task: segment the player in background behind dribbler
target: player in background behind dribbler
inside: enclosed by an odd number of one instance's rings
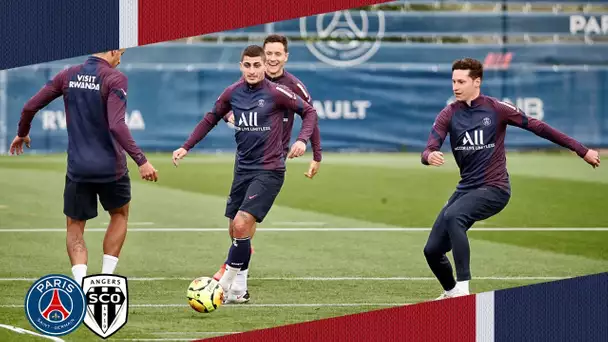
[[[308,103],[312,105],[312,99],[307,89],[299,79],[284,69],[289,56],[288,47],[288,41],[286,37],[281,35],[274,34],[266,37],[263,44],[266,57],[266,72],[265,77],[272,82],[284,85],[295,93]],[[247,282],[250,264],[246,264],[238,273],[234,285],[234,290],[226,295],[226,303],[239,304],[248,302],[250,299]],[[310,140],[313,153],[313,159],[310,163],[308,172],[304,175],[311,179],[317,174],[322,158],[322,152],[319,125],[317,124]],[[289,151],[289,147],[295,116],[295,111],[288,111],[283,120],[284,125],[283,140],[285,157]],[[224,273],[227,260],[213,277],[219,280]],[[224,120],[234,125],[234,114],[231,112],[224,117]],[[232,238],[232,231],[229,229],[230,238]]]
[[[232,231],[232,243],[229,249],[225,271],[219,280],[220,285],[226,294],[230,292],[237,274],[242,268],[248,264],[251,256],[251,237],[255,232],[256,223],[262,222],[270,210],[283,185],[285,173],[285,158],[301,157],[306,149],[306,143],[311,136],[317,123],[317,114],[314,108],[286,87],[272,82],[265,78],[266,58],[263,48],[256,45],[246,47],[241,56],[240,69],[242,73],[242,78],[225,89],[217,100],[213,108],[198,124],[184,145],[173,153],[173,161],[175,165],[199,142],[231,111],[236,114],[235,125],[235,137],[237,148],[233,181],[224,215],[230,219],[230,231]],[[293,111],[299,113],[303,118],[300,132],[288,155],[283,154],[283,120],[285,111]]]
[[[424,254],[430,268],[445,291],[438,299],[469,295],[470,265],[470,247],[466,231],[476,222],[487,219],[501,212],[507,205],[511,196],[511,187],[506,165],[505,137],[507,125],[515,126],[529,131],[560,146],[570,149],[595,168],[601,164],[598,152],[587,148],[579,142],[539,120],[528,116],[515,106],[492,97],[481,94],[480,89],[483,76],[483,65],[475,59],[465,58],[454,62],[452,68],[452,84],[456,101],[445,107],[436,118],[429,136],[426,148],[422,153],[421,161],[424,165],[441,166],[445,162],[440,150],[446,136],[449,132],[452,152],[461,174],[461,179],[455,191],[440,212],[433,226],[424,250]],[[446,255],[451,249],[453,253],[457,278],[454,279],[452,267]]]
[[[116,69],[120,62],[125,49],[108,51],[91,56],[83,63],[61,71],[24,105],[17,134],[10,147],[10,154],[23,154],[23,145],[30,147],[29,131],[35,114],[62,94],[64,99],[68,137],[67,164],[64,193],[64,212],[67,222],[66,244],[74,278],[80,285],[87,272],[88,252],[83,237],[86,221],[97,217],[97,195],[104,209],[109,212],[110,220],[103,242],[102,274],[110,274],[114,272],[118,262],[118,258],[126,237],[131,196],[131,187],[125,150],[138,165],[141,178],[150,181],[158,181],[157,172],[134,141],[125,120],[128,81],[126,76]]]

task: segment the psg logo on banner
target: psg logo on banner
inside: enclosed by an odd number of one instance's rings
[[[86,299],[86,316],[84,320],[85,324],[89,329],[100,337],[106,339],[115,333],[127,323],[128,313],[128,293],[127,278],[121,275],[92,275],[88,276],[83,279],[83,289]]]

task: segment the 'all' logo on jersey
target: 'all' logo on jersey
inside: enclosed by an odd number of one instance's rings
[[[258,113],[256,112],[251,112],[247,113],[243,112],[240,117],[239,120],[238,125],[241,126],[250,126],[248,127],[255,126],[253,127],[258,126]]]
[[[484,141],[483,130],[476,130],[472,132],[472,136],[469,132],[465,132],[465,136],[463,139],[463,145],[484,145]]]

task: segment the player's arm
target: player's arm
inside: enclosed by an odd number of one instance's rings
[[[231,88],[227,88],[216,101],[211,112],[208,112],[196,126],[190,136],[182,146],[173,152],[172,158],[174,166],[178,166],[178,161],[186,156],[190,150],[204,138],[222,119],[227,120],[227,115],[231,110],[230,98],[232,90]]]
[[[45,107],[55,99],[63,94],[63,84],[67,71],[65,70],[57,74],[54,78],[50,80],[31,98],[27,101],[22,110],[18,126],[17,134],[11,143],[9,149],[9,153],[18,155],[23,153],[23,146],[30,148],[30,144],[31,140],[29,134],[32,122],[36,113],[40,110]]]
[[[125,120],[125,115],[127,103],[128,79],[122,74],[116,74],[109,77],[104,86],[107,85],[107,103],[108,125],[110,132],[119,145],[124,149],[138,166],[141,178],[150,181],[158,181],[157,171],[149,162],[142,151],[135,142]]]
[[[321,144],[320,131],[318,123],[316,124],[314,128],[313,132],[310,138],[313,154],[313,160],[317,162],[321,162],[322,158],[322,149]]]
[[[580,157],[595,168],[600,165],[599,152],[590,149],[575,139],[554,128],[542,121],[528,116],[517,107],[509,103],[502,101],[498,101],[496,105],[498,108],[498,112],[502,119],[509,125],[519,127],[534,133],[538,136],[550,141],[558,145],[573,151]]]
[[[313,153],[313,160],[317,162],[321,162],[322,158],[322,152],[320,132],[318,121],[317,118],[317,123],[310,138],[310,141]],[[312,106],[312,99],[308,91],[304,85],[299,82],[296,82],[295,87],[292,88],[295,93],[299,96],[306,102]]]
[[[216,101],[211,112],[208,112],[204,117],[197,125],[187,140],[181,147],[187,151],[188,151],[201,141],[222,119],[226,118],[227,114],[231,111],[230,98],[231,89],[226,89]]]
[[[107,108],[109,129],[113,137],[118,143],[129,155],[138,166],[144,165],[147,161],[147,159],[142,151],[135,142],[129,128],[126,123],[125,118],[127,103],[128,80],[123,74],[112,76],[108,81],[108,89]]]
[[[422,153],[421,158],[421,164],[438,166],[443,164],[443,155],[440,151],[442,145],[448,133],[451,116],[451,110],[447,107],[439,113],[436,118],[428,138],[426,147]]]
[[[54,78],[50,80],[31,98],[27,101],[22,110],[20,120],[18,126],[18,137],[25,137],[28,135],[31,128],[31,123],[38,111],[45,107],[58,97],[63,94],[63,86],[67,71],[63,70],[57,74]]]
[[[542,121],[526,115],[525,113],[515,106],[509,103],[499,101],[496,105],[498,108],[498,112],[502,119],[509,125],[515,126],[529,131],[543,138],[563,147],[573,151],[582,158],[586,155],[589,149],[581,143]]]
[[[312,135],[315,127],[317,125],[318,117],[317,113],[313,106],[306,102],[299,96],[289,89],[282,86],[278,85],[274,87],[276,103],[280,106],[299,114],[302,118],[302,124],[300,132],[296,140],[306,144]]]

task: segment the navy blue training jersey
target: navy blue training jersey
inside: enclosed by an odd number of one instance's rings
[[[60,72],[24,105],[17,135],[22,137],[28,134],[35,114],[59,96],[63,95],[65,108],[68,138],[68,159],[67,174],[70,179],[77,182],[107,182],[117,180],[128,172],[125,149],[139,167],[147,161],[143,153],[136,145],[125,121],[128,82],[126,76],[114,68],[105,60],[91,55],[83,64],[70,67]]]
[[[466,191],[488,185],[494,185],[510,192],[510,184],[509,177],[506,167],[505,139],[507,125],[513,125],[527,130],[554,143],[576,152],[580,157],[584,157],[588,150],[584,145],[541,121],[528,116],[515,106],[492,97],[481,95],[469,104],[463,101],[456,101],[445,107],[436,118],[425,149],[422,153],[422,163],[428,166],[428,155],[434,151],[439,151],[449,132],[452,150],[455,160],[460,170],[461,179],[457,187],[457,191]]]
[[[317,113],[313,107],[287,88],[265,79],[252,87],[242,77],[239,81],[226,88],[217,100],[212,111],[206,114],[196,127],[186,142],[182,147],[189,150],[205,137],[212,128],[229,112],[233,110],[235,123],[235,139],[237,144],[236,171],[267,170],[285,171],[285,155],[283,149],[283,119],[285,110],[289,110],[299,113],[303,119],[303,126],[297,139],[307,143],[317,123]]]

